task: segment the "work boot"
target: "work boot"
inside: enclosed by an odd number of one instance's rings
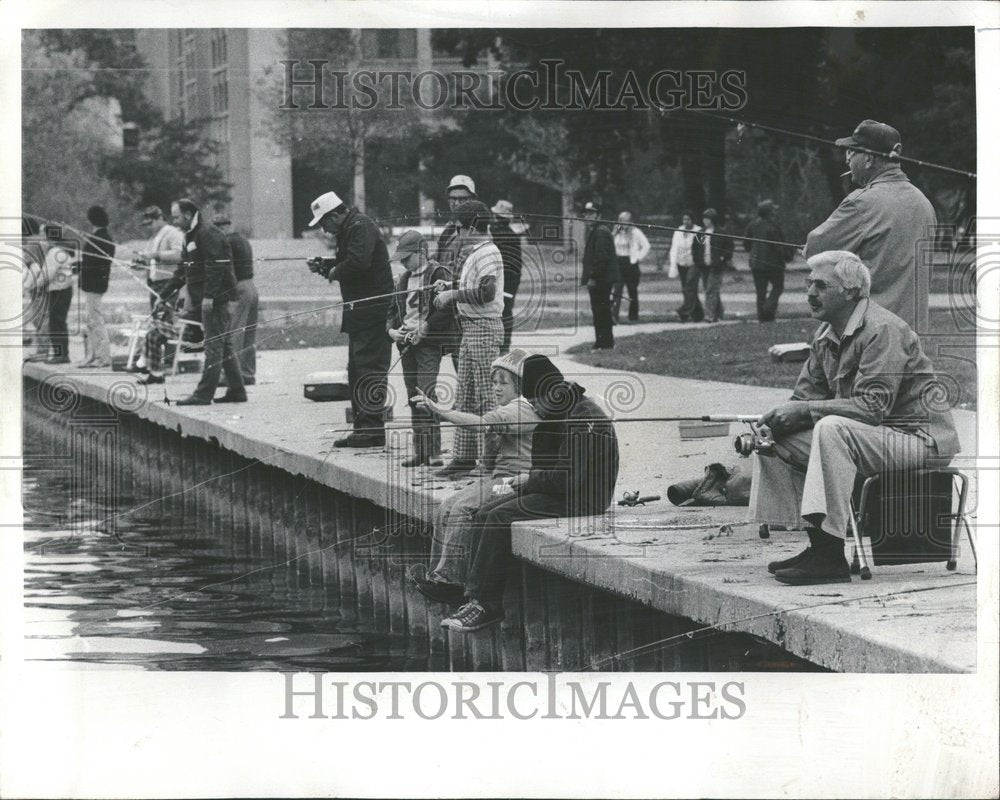
[[[810,585],[851,582],[850,569],[843,552],[844,540],[817,530],[813,535],[813,543],[810,549],[810,554],[793,567],[778,570],[775,574],[775,578],[782,583],[793,585]]]
[[[812,548],[815,538],[816,530],[812,528],[807,528],[806,531],[809,538],[810,545],[804,550],[796,555],[786,559],[770,562],[767,567],[769,573],[774,574],[779,570],[791,568],[798,565],[802,561],[811,553]]]

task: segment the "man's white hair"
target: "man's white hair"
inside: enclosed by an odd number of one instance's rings
[[[834,269],[834,275],[844,289],[857,289],[859,298],[869,297],[871,286],[871,275],[869,269],[856,254],[848,251],[827,251],[815,255],[807,259],[807,265],[812,269],[827,265],[832,265]]]

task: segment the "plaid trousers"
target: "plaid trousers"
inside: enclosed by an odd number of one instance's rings
[[[158,375],[163,373],[163,353],[169,339],[176,337],[176,328],[173,323],[173,310],[167,305],[159,311],[155,311],[151,317],[151,326],[145,337],[144,355],[147,367],[150,373]]]
[[[459,352],[455,409],[461,411],[481,416],[495,407],[491,381],[491,364],[499,355],[504,333],[501,319],[475,319],[458,316],[462,334]],[[459,461],[475,461],[480,451],[484,428],[458,428],[455,434],[453,459]]]

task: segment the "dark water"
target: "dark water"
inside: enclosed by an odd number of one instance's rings
[[[427,560],[421,537],[397,535],[377,555],[340,538],[342,531],[372,530],[373,512],[353,507],[338,533],[329,513],[326,488],[265,467],[238,468],[236,479],[187,484],[152,463],[157,450],[185,447],[183,459],[206,450],[205,461],[184,468],[218,477],[234,471],[235,458],[190,441],[148,440],[148,426],[137,422],[118,430],[114,458],[98,457],[101,451],[32,423],[24,439],[25,581],[25,657],[87,668],[107,667],[158,670],[406,671],[580,669],[661,671],[754,670],[809,670],[817,668],[747,635],[724,633],[686,637],[697,624],[666,615],[524,565],[508,590],[505,626],[469,636],[448,636],[439,626],[443,610],[404,585],[408,568]],[[642,647],[669,638],[669,647]]]

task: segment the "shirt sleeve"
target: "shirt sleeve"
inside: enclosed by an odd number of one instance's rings
[[[638,250],[636,253],[636,261],[637,263],[641,261],[649,254],[651,247],[647,237],[645,235],[640,229],[636,228],[633,230],[638,241]]]

